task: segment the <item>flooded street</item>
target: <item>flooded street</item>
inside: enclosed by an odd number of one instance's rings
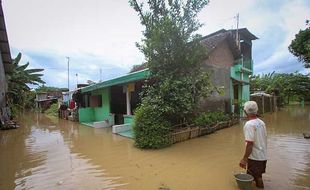
[[[243,155],[245,146],[242,131],[242,124],[227,128],[210,135],[183,142],[161,150],[139,150],[133,146],[133,140],[112,134],[111,129],[95,129],[68,121],[36,114],[25,113],[19,120],[21,127],[15,130],[0,131],[0,189],[6,190],[13,189],[122,189],[158,189],[165,186],[171,190],[190,189],[197,190],[201,189],[224,190],[238,189],[232,173],[243,170],[238,166],[240,160]],[[296,107],[288,107],[279,112],[271,114],[265,114],[263,119],[266,123],[268,134],[268,155],[267,170],[264,176],[266,189],[276,190],[281,189],[310,189],[310,139],[304,139],[302,132],[310,132],[310,105],[304,108]]]

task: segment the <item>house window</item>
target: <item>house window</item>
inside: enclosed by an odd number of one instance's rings
[[[89,101],[90,107],[102,107],[102,96],[100,95],[94,95],[90,96],[90,97]]]

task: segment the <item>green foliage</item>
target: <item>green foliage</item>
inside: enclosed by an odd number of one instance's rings
[[[58,103],[55,103],[51,105],[44,113],[48,115],[58,117]]]
[[[64,88],[52,87],[46,86],[42,85],[44,86],[40,86],[34,90],[37,92],[57,92],[55,91],[63,92],[67,92],[68,90],[68,88]]]
[[[20,97],[20,99],[22,103],[22,107],[26,109],[31,109],[35,108],[35,99],[36,97],[35,92],[31,91],[28,91],[24,92],[22,97]]]
[[[197,15],[200,11],[208,2],[207,0],[186,1],[176,0],[164,1],[166,0],[156,0],[147,2],[148,7],[145,9],[143,4],[139,4],[136,0],[129,0],[130,4],[139,15],[142,25],[146,27],[143,33],[144,37],[141,42],[137,46],[145,56],[147,66],[150,70],[150,76],[154,82],[145,88],[144,95],[139,110],[142,112],[148,109],[152,110],[157,119],[153,126],[162,126],[160,127],[152,127],[153,125],[142,124],[138,122],[147,122],[147,118],[144,120],[135,119],[136,126],[134,130],[144,131],[138,127],[149,127],[151,131],[156,129],[165,132],[162,128],[166,128],[167,123],[173,125],[188,121],[194,113],[197,107],[199,99],[203,97],[208,97],[213,89],[209,79],[209,75],[203,71],[202,66],[203,61],[206,57],[207,50],[200,42],[200,36],[195,34],[201,25],[197,19]],[[149,140],[149,146],[139,146],[140,141],[136,139],[137,146],[142,147],[154,147],[154,143]],[[153,138],[153,134],[145,132],[144,138]],[[143,108],[152,104],[153,108]],[[163,133],[162,136],[167,134]]]
[[[160,148],[165,147],[171,144],[170,138],[169,137],[169,133],[171,124],[167,121],[162,119],[164,118],[159,115],[158,114],[158,105],[153,105],[147,104],[149,105],[143,105],[138,108],[135,113],[135,117],[133,129],[134,131],[135,141],[135,145],[140,148]]]
[[[250,79],[250,83],[251,91],[264,91],[268,93],[273,94],[279,97],[282,102],[280,103],[285,103],[283,102],[286,98],[288,104],[290,98],[301,99],[307,99],[310,95],[310,79],[309,74],[305,75],[304,75],[300,73],[296,72],[294,73],[273,73],[265,75],[259,76],[261,75],[254,76]]]
[[[295,35],[295,39],[293,40],[289,46],[289,51],[299,59],[299,61],[303,62],[305,67],[306,68],[310,68],[310,25],[308,19],[307,22],[306,22],[308,26],[309,27],[304,30],[300,30],[298,34]]]
[[[7,78],[8,80],[8,96],[10,97],[11,101],[12,104],[16,104],[21,106],[24,107],[25,105],[29,105],[29,102],[24,102],[26,101],[30,101],[30,99],[34,105],[34,99],[30,97],[24,98],[26,97],[21,96],[21,94],[25,95],[28,92],[30,92],[30,88],[27,86],[30,84],[35,85],[42,84],[46,83],[40,77],[44,75],[37,72],[43,72],[43,69],[27,69],[28,65],[29,67],[29,62],[23,65],[19,65],[19,63],[21,59],[21,53],[19,53],[15,59],[14,58],[12,62],[13,68],[13,72],[8,74]]]
[[[11,110],[11,113],[13,118],[17,116],[19,112],[22,112],[20,111],[24,108],[23,107],[17,104],[13,104],[9,105],[9,106]]]
[[[146,64],[136,64],[138,65],[133,65],[129,73],[135,72],[138,71],[145,69],[146,69]]]
[[[205,112],[201,113],[195,118],[194,123],[196,126],[200,126],[202,127],[207,126],[211,126],[219,122],[225,122],[230,120],[230,116],[227,114],[226,114],[223,112],[217,111],[219,112]]]

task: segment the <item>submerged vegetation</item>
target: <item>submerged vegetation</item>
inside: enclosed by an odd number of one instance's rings
[[[55,104],[51,104],[49,108],[47,110],[46,109],[44,113],[48,115],[58,117],[58,103],[53,103]]]
[[[171,0],[167,1],[161,0],[148,1],[146,8],[135,0],[131,0],[130,4],[139,15],[142,25],[146,28],[143,32],[144,37],[141,42],[137,46],[145,56],[146,61],[146,65],[150,70],[152,82],[145,86],[141,104],[137,109],[135,115],[134,124],[135,142],[138,147],[145,148],[160,148],[169,145],[170,141],[168,135],[174,125],[191,120],[194,115],[201,97],[208,97],[213,89],[209,79],[209,75],[202,69],[202,62],[206,57],[206,49],[200,42],[200,35],[194,34],[201,26],[197,19],[197,14],[207,5],[208,1],[204,0],[191,1]]]

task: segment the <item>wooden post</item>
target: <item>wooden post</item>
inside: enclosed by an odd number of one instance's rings
[[[271,97],[269,97],[270,108],[270,112],[273,112],[272,101]]]
[[[278,111],[278,109],[277,105],[278,107],[277,102],[277,96],[274,95],[273,98],[274,103],[274,107],[275,111]]]

